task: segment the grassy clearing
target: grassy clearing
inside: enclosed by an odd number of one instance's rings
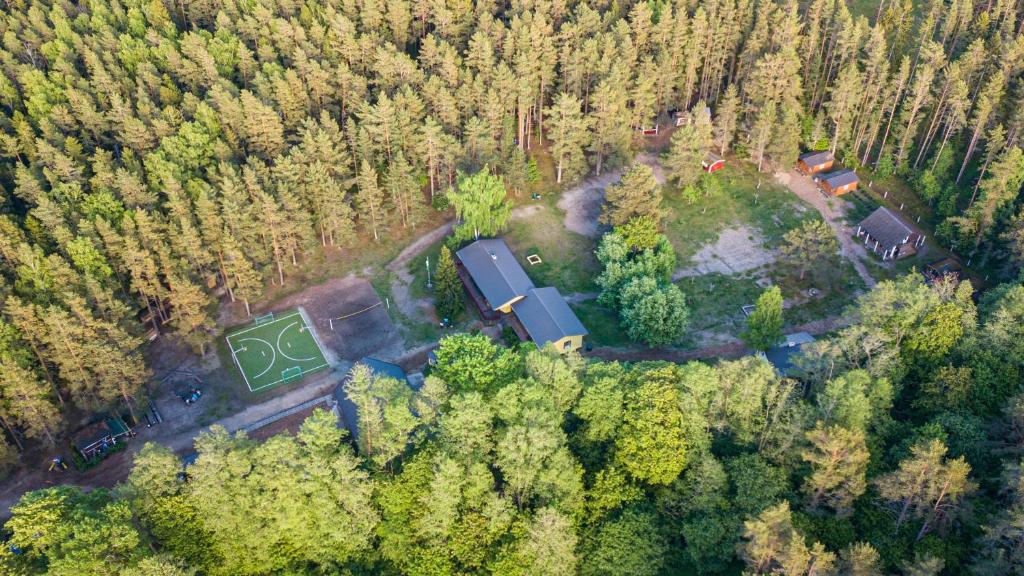
[[[596,301],[592,300],[573,304],[571,307],[590,334],[585,339],[596,346],[619,347],[634,347],[638,345],[631,340],[620,326],[617,312],[600,305]]]
[[[679,191],[666,185],[665,203],[670,212],[666,220],[666,233],[676,250],[680,263],[684,263],[705,245],[715,241],[721,231],[733,225],[744,225],[759,229],[766,239],[766,247],[773,248],[780,244],[785,233],[805,220],[816,216],[815,212],[785,188],[776,184],[768,174],[760,173],[749,162],[732,162],[716,174],[722,185],[722,191],[718,196],[702,198],[692,204],[683,199]]]
[[[763,290],[753,278],[712,273],[701,276],[686,278],[676,283],[686,296],[690,311],[689,331],[709,331],[736,336],[745,328],[745,318],[740,307],[754,303]]]
[[[533,204],[540,208],[527,216],[511,220],[505,238],[520,263],[537,286],[554,286],[564,294],[595,291],[593,280],[601,271],[594,252],[596,245],[594,240],[567,230],[564,225],[564,212],[557,207],[558,194],[547,194]],[[525,258],[532,254],[540,255],[542,264],[530,265]]]

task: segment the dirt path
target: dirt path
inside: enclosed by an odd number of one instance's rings
[[[856,271],[868,288],[875,286],[876,280],[871,276],[862,260],[866,255],[860,243],[853,239],[852,231],[847,228],[843,220],[844,212],[841,207],[837,208],[833,207],[829,199],[819,192],[809,177],[804,176],[793,171],[777,172],[775,176],[776,180],[813,207],[820,213],[825,221],[833,228],[840,243],[840,254],[852,263]]]
[[[410,318],[419,318],[431,313],[432,305],[428,298],[413,299],[410,294],[410,286],[414,279],[413,275],[408,271],[408,265],[411,260],[421,254],[432,245],[439,241],[452,231],[453,223],[449,222],[423,234],[401,251],[397,257],[386,266],[387,270],[393,273],[395,277],[392,281],[390,287],[391,294],[403,315]]]
[[[620,181],[623,173],[623,168],[618,168],[584,180],[574,187],[563,191],[556,206],[565,212],[564,226],[569,230],[588,237],[598,237],[600,233],[599,216],[605,188]],[[651,168],[659,184],[665,184],[666,174],[657,156],[650,152],[643,152],[636,155],[635,162],[645,164]],[[520,217],[531,213],[528,206],[516,210],[524,210]],[[518,216],[513,212],[513,218]]]

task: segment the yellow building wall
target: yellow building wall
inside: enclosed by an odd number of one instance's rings
[[[503,313],[508,314],[512,313],[512,306],[524,297],[520,296],[502,305],[495,308],[495,310]]]
[[[582,348],[583,344],[583,335],[575,335],[573,336],[568,336],[552,343],[559,352],[564,353]],[[566,343],[568,343],[568,347],[566,347]]]

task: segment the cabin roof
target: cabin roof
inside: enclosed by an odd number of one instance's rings
[[[499,239],[481,239],[457,251],[457,257],[483,295],[493,308],[498,308],[526,294],[534,285],[503,240]]]
[[[516,302],[512,308],[517,318],[538,347],[542,347],[549,342],[555,342],[568,336],[582,336],[588,333],[568,304],[556,288],[552,287],[532,288],[523,300]]]
[[[912,227],[889,209],[883,206],[878,208],[858,224],[864,231],[886,249],[902,244],[914,231]]]

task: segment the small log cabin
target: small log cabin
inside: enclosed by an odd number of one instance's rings
[[[820,176],[818,180],[819,187],[826,193],[833,196],[838,196],[856,190],[859,180],[857,175],[852,169],[843,169]]]
[[[725,164],[725,160],[720,156],[710,151],[702,161],[702,166],[703,170],[709,173],[713,173],[723,168]]]
[[[797,168],[801,173],[810,175],[831,169],[834,163],[834,158],[831,152],[827,151],[812,151],[800,155],[797,164]]]
[[[886,207],[879,207],[859,224],[857,230],[857,238],[864,238],[864,244],[867,249],[880,256],[883,261],[899,259],[915,254],[920,246],[924,243],[925,237],[913,229],[913,227]]]

